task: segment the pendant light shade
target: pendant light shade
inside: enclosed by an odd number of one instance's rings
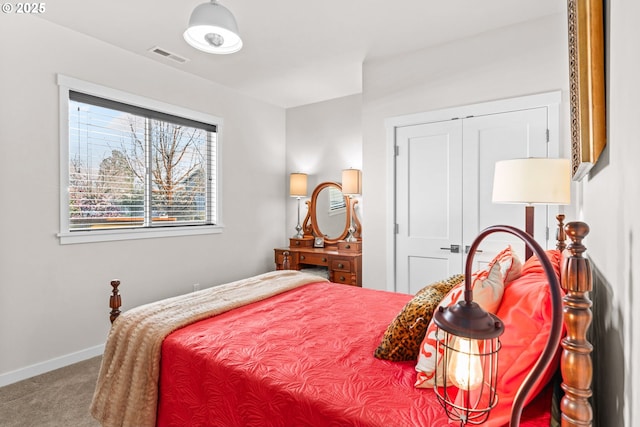
[[[195,8],[191,15],[188,28],[183,35],[186,42],[195,48],[205,52],[219,54],[227,54],[236,52],[241,49],[243,44],[240,37],[236,21],[232,13],[225,7],[220,4],[215,0],[211,0],[210,2],[201,4]]]

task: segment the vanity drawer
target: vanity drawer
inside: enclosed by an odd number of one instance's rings
[[[352,274],[348,272],[338,271],[332,271],[332,276],[331,274],[330,280],[335,283],[350,285],[357,285],[356,277]]]
[[[337,244],[338,250],[340,251],[361,252],[361,242],[354,242],[338,241]]]
[[[351,263],[349,259],[336,258],[332,258],[331,263],[331,269],[337,272],[349,272],[352,270],[351,265]]]
[[[299,264],[307,264],[323,266],[328,266],[328,255],[323,253],[299,253]]]
[[[313,243],[314,241],[313,237],[306,236],[300,239],[296,238],[291,238],[289,239],[291,248],[298,248],[313,247]]]

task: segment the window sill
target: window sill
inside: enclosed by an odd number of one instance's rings
[[[215,234],[220,234],[223,230],[223,226],[219,225],[206,225],[204,226],[196,226],[176,227],[154,228],[125,229],[111,230],[82,231],[59,233],[60,244],[75,244],[114,241],[169,237]]]

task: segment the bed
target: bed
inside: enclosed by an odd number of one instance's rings
[[[104,426],[443,426],[450,423],[432,388],[417,386],[421,379],[415,359],[377,357],[393,324],[417,296],[407,295],[337,284],[297,271],[277,271],[139,307],[120,314],[119,281],[112,282],[111,308],[112,328],[109,335],[90,412]],[[523,413],[521,426],[551,425],[554,393],[553,373],[560,372],[563,395],[560,405],[562,426],[591,425],[591,347],[585,336],[591,317],[590,303],[591,277],[582,242],[589,230],[585,223],[575,222],[564,225],[560,216],[557,250],[546,251],[562,283],[566,334],[559,345],[557,363],[550,365]],[[540,302],[523,293],[540,271],[538,259],[524,261],[520,275],[505,286],[504,298],[512,298],[497,309],[505,318],[505,331],[510,331],[509,322],[522,323],[520,316],[547,316],[545,286],[535,288]],[[500,401],[485,425],[498,426],[509,423],[510,408],[519,384],[514,384],[531,367],[519,359],[534,358],[536,353],[513,345],[522,330],[513,328],[502,340],[507,356],[498,370],[504,372]],[[517,300],[530,300],[529,309],[538,311],[528,313]],[[510,360],[508,354],[524,353],[520,358]],[[427,339],[417,344],[422,352]],[[422,336],[429,336],[426,323]],[[565,249],[566,235],[572,240]],[[543,322],[536,333],[544,332]]]

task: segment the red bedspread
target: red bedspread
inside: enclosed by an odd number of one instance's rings
[[[329,283],[317,282],[188,326],[173,333],[164,340],[162,351],[158,426],[295,426],[304,425],[327,426],[433,426],[448,425],[447,419],[431,390],[415,389],[415,362],[390,362],[373,358],[373,352],[388,324],[411,297],[407,295],[377,291]]]
[[[163,341],[157,426],[183,427],[210,426],[386,426],[441,426],[450,425],[432,390],[414,388],[416,376],[415,362],[392,362],[376,359],[373,354],[387,326],[411,296],[329,283],[313,283],[190,325],[172,333]],[[525,409],[522,427],[549,425],[549,395]]]

